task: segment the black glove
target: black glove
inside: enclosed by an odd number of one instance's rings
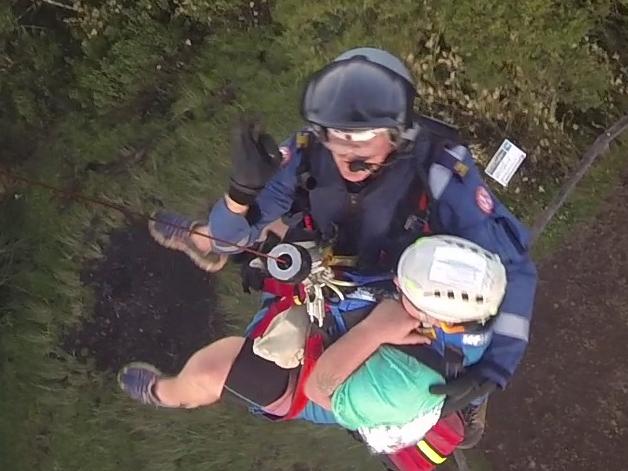
[[[470,372],[464,373],[459,377],[450,381],[443,385],[434,385],[430,386],[430,392],[434,394],[447,396],[441,414],[443,416],[449,415],[450,413],[461,410],[475,400],[491,393],[497,388],[497,383],[482,377],[471,370]]]
[[[276,172],[283,159],[274,139],[268,134],[263,131],[263,127],[259,121],[242,121],[234,127],[232,132],[231,149],[232,172],[228,196],[238,204],[248,205],[252,203],[259,192]]]
[[[250,294],[251,290],[256,291],[262,291],[264,284],[264,280],[270,276],[265,267],[265,263],[255,263],[254,260],[259,259],[257,255],[249,253],[238,254],[237,262],[241,264],[240,272],[241,278],[241,285],[244,292]],[[267,238],[255,247],[256,251],[266,254],[281,242],[280,236],[272,232],[269,232]]]

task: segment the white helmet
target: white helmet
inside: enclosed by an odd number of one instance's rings
[[[498,256],[465,239],[447,235],[437,235],[420,238],[403,252],[398,265],[397,274],[401,291],[416,307],[435,319],[449,323],[484,322],[497,313],[505,292],[507,282],[505,269]]]

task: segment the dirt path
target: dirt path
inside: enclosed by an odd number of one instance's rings
[[[628,175],[613,196],[607,200],[597,218],[590,223],[575,230],[571,239],[540,266],[540,282],[531,344],[525,361],[507,393],[495,395],[489,407],[488,429],[484,444],[485,452],[495,471],[518,470],[549,470],[553,471],[600,470],[614,471],[628,469],[628,297]]]

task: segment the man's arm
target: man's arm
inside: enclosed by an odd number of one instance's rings
[[[507,273],[508,285],[499,313],[493,324],[493,340],[479,363],[473,367],[474,371],[484,378],[492,381],[503,388],[513,375],[522,358],[527,347],[530,322],[532,315],[537,279],[537,273],[528,251],[529,234],[527,230],[504,205],[500,203],[486,187],[466,148],[460,155],[462,159],[469,167],[467,175],[461,178],[452,175],[439,200],[439,216],[442,226],[443,232],[462,237],[477,243],[484,248],[499,255]]]
[[[331,411],[331,397],[340,384],[344,381],[378,349],[381,344],[376,334],[370,329],[368,324],[363,321],[329,347],[317,361],[315,368],[306,384],[305,393],[310,400]]]
[[[292,206],[297,180],[297,171],[300,160],[300,153],[296,151],[296,146],[294,137],[284,144],[288,149],[291,158],[280,168],[275,176],[269,181],[256,198],[256,209],[260,213],[253,219],[249,214],[250,210],[248,206],[239,204],[232,200],[227,195],[215,203],[210,213],[208,225],[210,234],[214,237],[228,242],[246,246],[253,244],[259,237],[264,227],[276,220],[288,212]],[[214,249],[218,252],[228,254],[240,251],[230,245],[214,241]]]
[[[530,259],[524,262],[512,263],[507,266],[508,286],[498,314],[493,325],[493,339],[477,367],[477,371],[484,377],[493,381],[503,388],[507,385],[523,357],[529,341],[529,332],[537,281],[537,273],[534,265]]]
[[[304,393],[314,402],[331,411],[331,397],[336,389],[355,371],[383,344],[402,345],[412,344],[429,343],[430,339],[416,332],[421,322],[410,316],[398,301],[387,299],[380,302],[366,318],[328,348],[317,361],[311,376],[307,381]]]

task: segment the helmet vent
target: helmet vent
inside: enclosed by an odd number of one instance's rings
[[[479,295],[477,296],[476,297],[476,302],[480,304],[484,303],[484,297],[480,295]]]

